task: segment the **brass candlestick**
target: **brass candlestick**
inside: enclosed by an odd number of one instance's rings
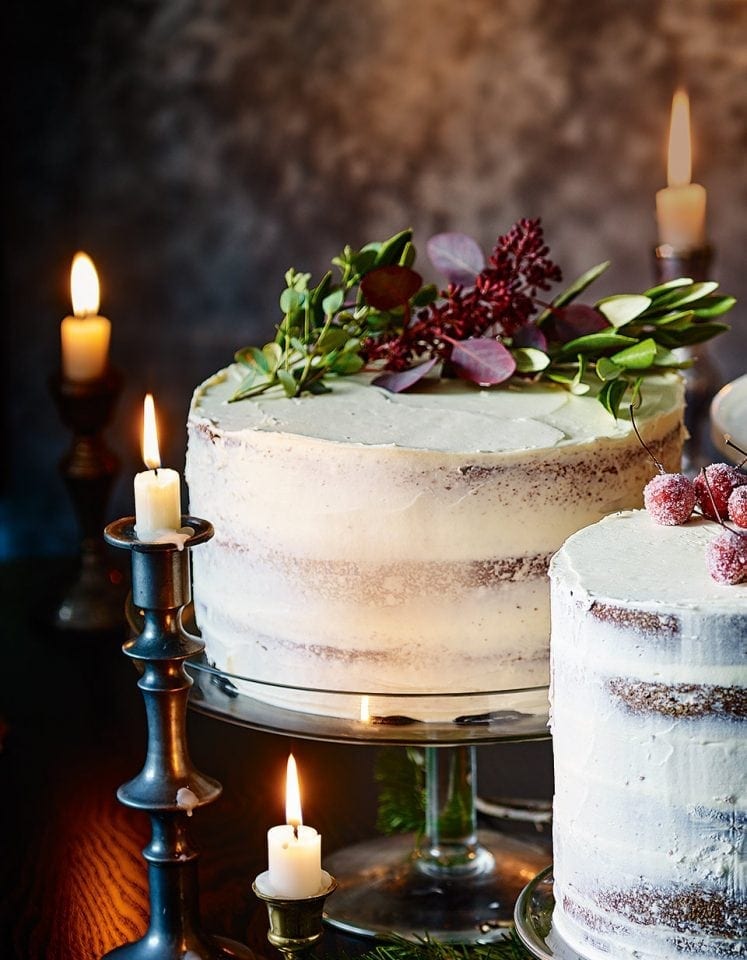
[[[303,956],[308,953],[321,938],[323,934],[323,913],[325,900],[337,888],[337,881],[326,872],[322,871],[323,881],[326,885],[322,892],[314,896],[294,899],[277,896],[269,892],[268,880],[269,871],[258,876],[252,886],[255,895],[266,903],[270,924],[267,939],[288,960]]]
[[[150,900],[150,928],[141,940],[117,948],[106,957],[125,960],[253,960],[253,953],[241,944],[207,935],[201,928],[199,916],[196,852],[189,840],[187,826],[192,811],[213,802],[221,793],[220,783],[196,770],[190,758],[186,738],[186,708],[192,680],[185,671],[185,660],[204,651],[203,641],[187,633],[181,624],[184,607],[191,601],[190,549],[212,538],[213,527],[208,521],[186,516],[181,523],[193,531],[184,544],[140,542],[135,535],[132,516],[107,525],[104,536],[111,545],[131,551],[133,606],[143,611],[143,631],[124,645],[124,653],[143,667],[139,685],[145,702],[148,730],[146,761],[141,773],[118,789],[118,800],[128,807],[150,813],[153,837],[143,853],[148,865]]]
[[[709,343],[701,343],[696,346],[679,348],[685,357],[697,358],[694,365],[685,371],[686,395],[687,402],[685,420],[690,437],[684,448],[684,467],[687,472],[695,473],[713,460],[710,444],[708,419],[711,400],[722,383]],[[663,283],[679,277],[688,277],[695,281],[708,280],[713,257],[713,249],[708,245],[696,248],[678,249],[668,244],[660,244],[654,248],[654,274],[657,283]]]
[[[52,616],[53,625],[59,630],[85,634],[108,632],[122,633],[124,620],[122,614],[124,592],[122,575],[107,560],[101,535],[110,493],[119,468],[119,459],[108,449],[102,432],[110,421],[121,390],[122,377],[112,368],[103,377],[91,381],[75,382],[58,375],[51,378],[50,389],[62,421],[74,433],[71,447],[60,463],[60,469],[73,505],[81,534],[80,549],[80,564],[77,577],[55,609]]]

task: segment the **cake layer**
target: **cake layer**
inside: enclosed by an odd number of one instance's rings
[[[706,571],[705,545],[720,529],[713,523],[694,521],[682,527],[656,526],[644,511],[614,515],[570,538],[552,562],[552,723],[556,776],[554,811],[555,912],[553,923],[564,938],[586,957],[672,958],[688,952],[701,957],[741,956],[747,942],[747,589],[716,584]]]
[[[279,395],[229,404],[241,373],[230,367],[196,390],[190,414],[187,466],[191,511],[214,522],[216,538],[195,555],[195,603],[209,655],[218,666],[244,676],[306,686],[352,690],[426,692],[482,691],[539,685],[548,681],[549,607],[546,568],[549,557],[572,531],[620,507],[638,504],[653,467],[625,418],[615,421],[593,397],[575,397],[552,384],[482,391],[457,382],[437,382],[414,394],[394,395],[370,385],[370,376],[336,380],[332,393],[289,400]],[[678,461],[681,443],[682,388],[678,377],[653,378],[637,420],[648,442],[672,468]]]

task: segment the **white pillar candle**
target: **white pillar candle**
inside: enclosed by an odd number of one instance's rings
[[[668,187],[658,191],[656,195],[656,208],[660,244],[667,244],[679,251],[703,247],[706,243],[706,210],[707,196],[705,188],[701,184],[691,183],[692,160],[689,102],[686,92],[678,89],[673,98],[669,141],[667,175]]]
[[[62,370],[65,378],[78,383],[100,378],[106,372],[111,331],[111,325],[108,319],[98,315],[99,303],[99,281],[94,265],[85,253],[77,253],[71,269],[71,292],[74,315],[63,318],[61,325]]]
[[[134,481],[135,509],[135,534],[142,541],[154,541],[162,539],[164,535],[181,529],[181,509],[180,476],[176,470],[160,468],[160,461],[153,395],[147,394],[144,403],[143,458],[148,470],[136,474]]]
[[[291,754],[288,760],[286,787],[286,824],[270,828],[267,835],[269,868],[266,880],[275,896],[297,899],[313,896],[321,892],[323,877],[321,866],[321,837],[315,829],[302,824],[300,796],[295,760]]]

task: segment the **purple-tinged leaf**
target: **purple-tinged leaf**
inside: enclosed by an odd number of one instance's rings
[[[547,338],[542,330],[537,327],[534,323],[527,323],[522,327],[513,335],[512,342],[514,347],[526,347],[535,348],[546,352],[548,347]]]
[[[474,337],[454,343],[450,357],[450,361],[456,373],[462,378],[480,385],[488,386],[503,382],[511,377],[516,368],[516,361],[507,348],[498,340],[491,338]]]
[[[556,309],[545,326],[547,332],[550,338],[560,343],[565,343],[580,337],[609,328],[609,321],[597,310],[591,306],[583,304],[572,304],[567,307]]]
[[[372,382],[374,386],[378,386],[394,393],[399,393],[404,391],[426,376],[438,361],[436,357],[404,371],[385,373],[376,378]]]
[[[414,271],[406,267],[398,265],[388,265],[374,270],[365,275],[360,282],[360,287],[368,304],[378,310],[390,310],[406,304],[410,299],[422,286],[422,277]]]
[[[427,241],[427,253],[435,268],[452,283],[464,286],[473,286],[477,275],[485,266],[485,257],[480,247],[474,239],[464,234],[456,232],[448,232],[435,235]]]

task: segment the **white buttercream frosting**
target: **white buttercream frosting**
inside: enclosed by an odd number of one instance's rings
[[[747,739],[744,734],[747,681],[747,584],[723,587],[710,579],[705,566],[705,545],[720,530],[716,524],[695,520],[681,527],[656,526],[644,510],[613,515],[571,537],[551,563],[552,601],[552,725],[555,765],[554,844],[556,910],[553,923],[564,938],[585,957],[676,958],[686,951],[707,958],[739,955],[747,929]]]
[[[393,395],[369,385],[370,376],[334,380],[332,393],[290,400],[277,394],[229,404],[241,372],[234,366],[208,380],[195,393],[190,413],[187,470],[191,512],[212,520],[216,538],[195,553],[195,604],[209,655],[219,666],[243,676],[312,687],[377,692],[440,692],[483,691],[542,685],[548,677],[549,598],[545,571],[549,557],[570,533],[620,507],[637,505],[653,467],[625,418],[615,421],[593,397],[575,397],[549,384],[480,391],[458,382],[436,382],[413,394]],[[653,378],[637,420],[646,438],[673,468],[679,460],[683,389],[678,377]],[[330,709],[328,701],[304,698],[303,709]],[[358,716],[357,698],[349,712]],[[407,712],[401,703],[392,712]]]
[[[339,443],[384,446],[450,453],[519,453],[629,436],[633,430],[624,409],[617,421],[591,396],[575,396],[560,386],[546,383],[508,386],[500,389],[478,389],[460,380],[428,380],[416,391],[395,394],[371,384],[373,374],[361,374],[333,381],[333,389],[326,394],[287,398],[278,388],[249,401],[229,402],[246,372],[236,363],[215,375],[195,392],[191,414],[203,417],[228,433],[248,430],[309,437]],[[643,421],[656,412],[673,409],[680,401],[681,384],[676,376],[661,376],[646,381],[643,406],[636,416]]]

